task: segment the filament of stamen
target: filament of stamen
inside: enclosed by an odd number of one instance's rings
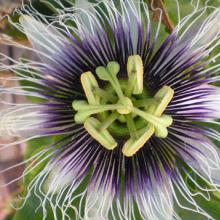
[[[136,138],[136,129],[134,121],[132,117],[132,114],[129,114],[125,116],[126,118],[126,120],[128,128],[130,135],[132,138]]]
[[[91,118],[86,119],[85,123],[84,124],[85,129],[87,130],[89,134],[103,146],[107,149],[109,150],[113,150],[117,145],[117,143],[112,136],[108,131],[107,129],[102,129],[101,133],[99,130],[101,123],[95,118],[89,117]]]
[[[103,89],[99,88],[95,88],[95,89],[94,93],[101,98],[111,102],[113,103],[117,101],[117,97],[112,94],[110,94]]]
[[[113,112],[103,123],[99,129],[101,130],[99,131],[103,131],[103,130],[108,128],[117,118],[118,117],[118,113],[117,112]]]
[[[82,106],[78,106],[78,103],[74,102],[73,105],[73,109],[77,111],[78,111],[75,115],[75,122],[80,123],[80,122],[84,122],[88,117],[94,114],[96,114],[107,111],[115,110],[124,109],[124,106],[122,105],[117,104],[101,105],[87,105],[83,104]]]

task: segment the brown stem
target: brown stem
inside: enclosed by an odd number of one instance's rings
[[[149,0],[151,10],[153,11],[153,18],[156,22],[157,21],[160,19],[160,15],[161,13],[160,10],[163,12],[162,13],[162,21],[163,23],[167,28],[170,33],[174,30],[174,25],[171,19],[170,18],[166,8],[164,4],[163,0]],[[160,9],[159,11],[156,9]]]

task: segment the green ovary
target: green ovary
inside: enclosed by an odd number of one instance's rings
[[[127,70],[128,80],[120,80],[116,77],[120,70],[120,65],[116,62],[109,62],[106,67],[102,66],[96,69],[96,76],[101,80],[106,82],[106,86],[104,88],[100,88],[95,76],[90,72],[86,72],[81,75],[81,83],[87,100],[81,100],[73,101],[73,108],[76,112],[75,117],[75,123],[83,124],[88,133],[106,149],[112,150],[118,146],[116,139],[122,137],[127,140],[124,144],[122,151],[125,156],[130,157],[132,156],[154,135],[160,138],[166,138],[168,134],[167,128],[172,125],[172,117],[164,114],[163,113],[172,99],[175,91],[169,86],[164,86],[152,97],[150,97],[143,83],[143,65],[141,57],[137,55],[128,57]]]

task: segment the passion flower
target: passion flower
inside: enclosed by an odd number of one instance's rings
[[[1,112],[0,127],[0,135],[23,136],[23,142],[37,137],[48,136],[60,136],[60,140],[42,150],[30,159],[34,160],[34,165],[25,170],[24,175],[46,161],[46,165],[33,179],[28,188],[29,192],[27,197],[33,192],[40,198],[44,213],[44,219],[47,215],[46,204],[49,202],[54,212],[54,218],[57,219],[57,212],[61,212],[63,219],[68,218],[70,208],[74,211],[76,219],[127,219],[136,219],[163,220],[180,219],[174,209],[174,203],[185,209],[210,217],[196,202],[195,194],[185,181],[185,177],[191,180],[204,196],[212,190],[219,190],[219,150],[213,143],[213,139],[219,141],[219,132],[207,126],[211,123],[218,124],[217,120],[220,114],[220,89],[214,85],[218,80],[219,63],[215,62],[219,55],[209,56],[220,43],[220,9],[206,7],[202,8],[195,7],[192,13],[182,19],[172,33],[159,45],[161,21],[159,21],[156,30],[146,3],[141,0],[98,1],[94,4],[84,0],[65,4],[58,0],[53,1],[59,8],[54,8],[55,16],[48,16],[40,14],[30,7],[24,7],[25,15],[20,11],[20,24],[13,24],[28,36],[33,47],[22,47],[39,56],[35,60],[21,59],[17,61],[1,53],[0,70],[10,70],[16,73],[15,77],[7,79],[29,82],[28,86],[21,85],[13,88],[1,88],[1,94],[8,93],[17,95],[41,98],[41,102],[29,104],[12,104],[1,101],[10,107]],[[195,175],[201,180],[209,187],[202,187],[191,175]],[[183,205],[179,199],[178,194],[186,200]],[[8,59],[13,65],[7,65],[3,62]],[[207,17],[206,10],[213,11]],[[21,47],[20,45],[13,43],[14,46]]]

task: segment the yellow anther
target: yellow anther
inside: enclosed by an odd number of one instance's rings
[[[153,106],[149,108],[148,112],[152,113],[156,116],[161,116],[162,114],[165,110],[172,99],[174,94],[174,90],[170,87],[168,86],[164,86],[155,94],[154,98],[158,100],[159,101],[157,105],[151,105]]]
[[[95,118],[91,117],[85,120],[84,126],[88,133],[97,141],[104,147],[109,150],[113,150],[116,146],[117,148],[117,143],[108,131],[107,129],[102,129],[100,132],[100,128],[102,124]]]
[[[130,157],[134,155],[138,150],[143,147],[145,143],[149,140],[154,133],[155,131],[155,129],[153,125],[148,125],[144,130],[138,131],[138,137],[137,139],[131,138],[126,141],[123,147],[122,151],[125,156]]]
[[[134,56],[130,56],[128,59],[127,65],[128,79],[130,85],[129,86],[132,91],[133,94],[141,94],[143,91],[143,71],[144,73],[143,67],[143,63],[141,57],[138,55],[132,55]]]
[[[89,104],[99,104],[100,100],[99,96],[97,96],[94,92],[96,88],[99,88],[98,83],[95,78],[91,72],[86,72],[81,75],[81,83],[83,87],[83,89],[84,91]]]

